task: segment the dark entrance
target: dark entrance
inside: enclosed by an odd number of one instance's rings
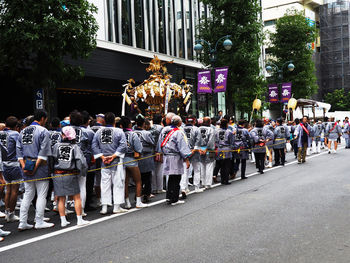
[[[81,111],[85,110],[89,112],[91,116],[99,113],[112,112],[119,116],[120,116],[122,104],[122,81],[90,77],[86,77],[81,80],[70,83],[62,87],[57,87],[57,107],[58,117],[62,119],[66,116],[68,116],[71,111],[75,109]]]

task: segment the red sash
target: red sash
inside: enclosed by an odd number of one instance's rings
[[[165,138],[161,144],[161,148],[163,148],[167,143],[172,135],[178,130],[180,129],[176,127],[177,128],[172,129]]]
[[[300,125],[307,134],[309,135],[309,132],[306,128],[301,122]]]
[[[336,128],[337,124],[337,123],[336,121],[333,127],[330,131],[331,132]]]

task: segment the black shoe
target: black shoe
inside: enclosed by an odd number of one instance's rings
[[[228,182],[221,182],[222,185],[230,185],[232,183]]]
[[[272,166],[275,167],[276,167],[280,165],[279,163],[276,163]]]
[[[181,198],[179,199],[183,200],[187,198],[187,194],[185,192],[181,192]]]
[[[149,197],[145,195],[144,197],[143,195],[143,201],[141,202],[145,203],[148,203],[149,201]]]
[[[84,209],[84,211],[89,212],[89,211],[93,211],[97,210],[97,208],[89,205],[90,206],[86,206]]]
[[[247,177],[245,176],[241,176],[241,180],[247,179]]]
[[[259,171],[260,174],[264,174],[264,172],[263,171]]]

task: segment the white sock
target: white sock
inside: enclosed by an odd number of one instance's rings
[[[82,215],[78,216],[80,215],[77,215],[77,224],[81,224],[83,222]]]
[[[141,198],[142,197],[136,197],[136,205],[140,204],[141,202],[142,204]]]
[[[61,226],[63,227],[68,225],[70,223],[66,220],[66,216],[60,216],[61,222]]]
[[[125,202],[127,206],[131,206],[130,200],[131,199],[127,198],[126,197]]]

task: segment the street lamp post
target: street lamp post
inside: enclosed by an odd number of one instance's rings
[[[294,72],[295,67],[292,60],[291,60],[284,63],[280,69],[276,64],[275,64],[271,62],[268,63],[266,67],[266,69],[267,73],[271,74],[274,73],[278,73],[278,78],[280,82],[278,85],[282,90],[283,72],[284,68],[287,66],[288,71],[292,72],[293,70]],[[283,105],[281,102],[281,116],[283,113]]]
[[[231,50],[231,49],[233,45],[232,41],[230,39],[231,35],[227,35],[218,39],[216,43],[215,44],[214,48],[212,48],[212,45],[207,41],[203,39],[197,40],[196,40],[194,48],[194,49],[198,55],[199,54],[203,51],[204,47],[204,45],[207,45],[209,49],[209,56],[211,64],[210,70],[211,69],[215,68],[215,63],[217,59],[217,52],[219,43],[223,40],[223,47],[227,50]],[[209,115],[209,109],[208,94],[206,94],[207,108],[207,112]],[[217,114],[217,97],[214,96],[215,100],[215,114]]]

